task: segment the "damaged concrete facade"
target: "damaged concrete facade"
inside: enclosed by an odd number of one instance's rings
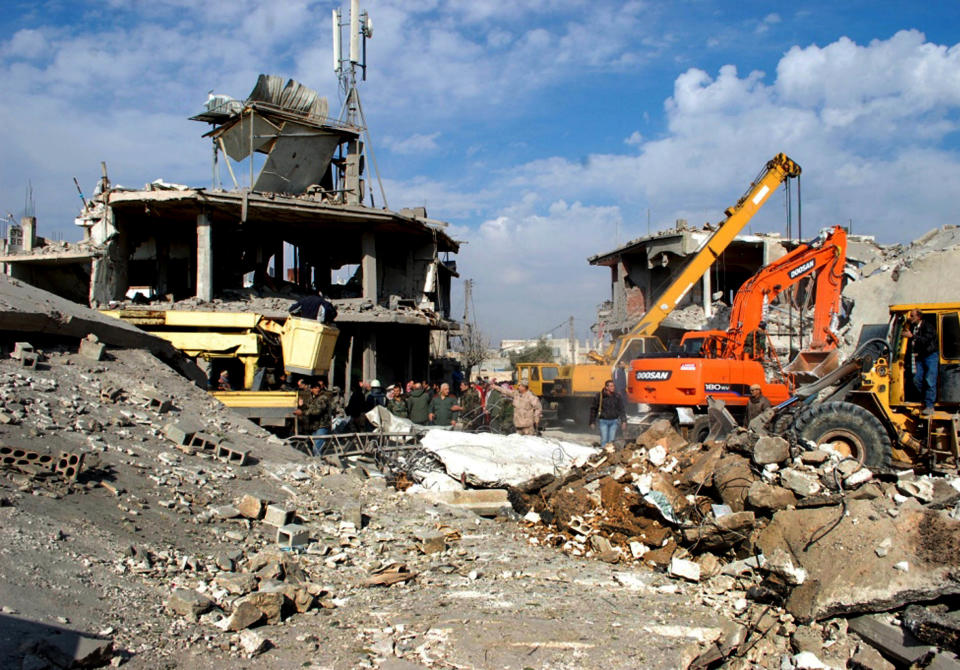
[[[615,338],[629,331],[643,315],[651,301],[670,284],[683,269],[689,257],[696,253],[713,233],[709,228],[698,230],[688,228],[685,221],[679,219],[675,229],[635,239],[611,251],[592,256],[587,260],[591,265],[609,267],[611,274],[611,298],[600,307],[596,328],[598,334],[609,334]],[[740,235],[723,253],[707,274],[692,287],[662,324],[661,329],[669,337],[687,330],[704,328],[714,314],[714,302],[718,299],[728,304],[743,282],[762,267],[783,256],[789,246],[777,235]]]
[[[457,264],[450,258],[460,247],[444,230],[446,223],[429,219],[424,208],[396,211],[372,207],[373,196],[366,179],[362,128],[327,117],[327,101],[299,83],[263,74],[245,102],[212,95],[204,112],[190,118],[213,125],[207,134],[214,146],[214,185],[223,162],[236,188],[194,188],[157,181],[138,191],[113,187],[106,175],[76,223],[83,228],[84,240],[80,244],[11,249],[1,259],[10,275],[77,301],[101,307],[125,300],[133,288],[164,300],[157,309],[176,309],[176,302],[187,301],[193,310],[215,301],[214,309],[234,309],[225,302],[237,297],[237,291],[294,299],[319,288],[339,308],[338,383],[350,377],[342,368],[352,361],[353,377],[403,379],[425,376],[432,358],[445,355],[446,334],[457,325],[450,320],[450,286]],[[233,167],[224,157],[248,162],[251,187],[239,188]],[[356,266],[356,271],[345,285],[332,282],[331,272]],[[254,156],[264,155],[259,173],[254,176]],[[248,302],[234,308],[252,311]]]

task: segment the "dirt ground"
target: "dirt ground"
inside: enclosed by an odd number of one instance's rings
[[[234,414],[144,352],[113,349],[107,361],[94,362],[53,346],[39,369],[26,371],[11,359],[0,360],[0,445],[44,453],[85,453],[84,469],[75,483],[41,473],[0,469],[0,668],[47,668],[43,649],[72,632],[113,641],[112,664],[135,668],[410,668],[684,668],[711,642],[724,636],[727,623],[696,589],[661,573],[571,557],[535,544],[515,520],[483,518],[394,491],[380,478],[364,478],[355,471],[342,473],[313,462]],[[260,589],[294,581],[318,594],[317,605],[252,629],[268,641],[267,650],[251,655],[241,647],[241,635],[216,626],[239,601],[221,586],[258,568]],[[304,548],[280,551],[273,526],[235,514],[244,494],[290,507],[313,540]],[[196,423],[252,457],[244,467],[220,461],[207,452],[183,453],[164,435],[163,426],[175,422]],[[178,588],[205,593],[216,605],[196,620],[170,610],[171,597]],[[365,579],[396,562],[416,576],[391,586],[363,586]],[[148,405],[148,395],[172,398],[175,409],[162,414]],[[101,401],[100,392],[111,387],[123,390],[116,402]],[[428,538],[447,538],[439,551],[426,548]],[[270,572],[284,565],[286,578]]]

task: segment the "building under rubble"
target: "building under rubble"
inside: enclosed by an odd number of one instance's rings
[[[329,117],[326,99],[297,82],[263,74],[245,101],[211,95],[204,110],[190,119],[210,124],[205,136],[213,145],[213,185],[206,189],[157,181],[137,190],[112,186],[105,169],[96,192],[75,222],[84,230],[82,243],[53,245],[36,236],[36,220],[12,227],[1,261],[9,275],[73,300],[99,307],[118,304],[135,292],[153,301],[152,308],[173,309],[185,302],[193,309],[229,309],[257,311],[254,296],[294,299],[319,288],[340,309],[337,324],[341,332],[332,373],[336,383],[358,378],[406,379],[427,376],[431,360],[445,355],[447,335],[457,324],[450,320],[450,290],[459,244],[445,232],[446,223],[429,219],[424,208],[395,211],[376,205],[367,175],[363,127]],[[355,271],[347,283],[333,283],[332,272],[344,268]],[[234,188],[221,185],[225,167]]]

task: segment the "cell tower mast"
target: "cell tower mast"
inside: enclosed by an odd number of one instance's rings
[[[359,0],[350,0],[350,14],[347,21],[343,22],[340,8],[332,10],[333,38],[333,60],[334,70],[338,77],[340,88],[345,97],[345,104],[340,116],[345,113],[347,118],[341,119],[354,126],[363,127],[363,116],[357,91],[358,69],[362,81],[366,81],[366,40],[373,35],[372,21],[367,12],[359,10]],[[344,26],[349,27],[348,56],[344,57],[342,45],[342,31]]]

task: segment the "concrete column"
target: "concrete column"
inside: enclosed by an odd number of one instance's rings
[[[703,276],[702,281],[703,305],[704,314],[706,318],[712,317],[712,284],[710,271],[709,268]]]
[[[212,301],[213,297],[213,251],[211,223],[205,211],[201,211],[197,217],[197,269],[196,296],[199,300]]]
[[[36,242],[36,218],[31,216],[23,216],[21,220],[22,236],[23,234],[22,245],[23,251],[28,252],[33,250]]]
[[[94,307],[107,304],[111,301],[123,298],[127,288],[127,251],[126,236],[116,229],[114,211],[108,206],[98,226],[97,233],[95,237],[104,248],[103,253],[92,260],[89,293],[89,304]]]
[[[345,164],[345,177],[343,187],[345,191],[345,200],[346,204],[353,205],[361,204],[363,199],[361,173],[362,175],[362,159],[363,147],[362,142],[357,140],[348,142],[347,154]]]
[[[361,242],[362,259],[361,264],[363,298],[370,300],[375,304],[378,304],[377,285],[378,287],[377,277],[378,273],[377,268],[376,241],[374,233],[370,232],[362,233]]]
[[[366,335],[362,359],[362,378],[367,381],[377,378],[376,334],[372,329]]]

